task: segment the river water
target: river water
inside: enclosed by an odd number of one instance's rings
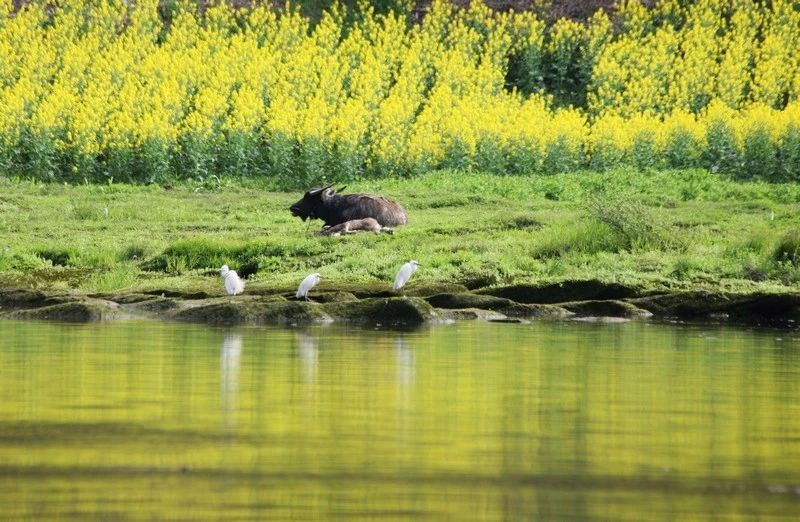
[[[800,332],[632,322],[612,325],[545,321],[524,325],[465,322],[405,332],[322,326],[299,329],[255,328],[222,329],[147,321],[71,325],[2,321],[0,329],[0,520],[157,520],[531,520],[536,519],[631,520],[796,518],[800,513]]]

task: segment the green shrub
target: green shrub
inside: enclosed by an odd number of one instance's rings
[[[76,252],[74,249],[64,248],[45,248],[36,250],[34,253],[39,257],[50,262],[54,266],[70,266],[73,262],[76,256]]]
[[[785,234],[778,242],[772,254],[772,257],[775,261],[789,263],[795,266],[800,266],[800,229],[793,229]]]
[[[323,181],[339,181],[331,178],[332,174],[328,169],[331,155],[325,143],[319,139],[310,137],[302,140],[298,149],[298,170],[294,174],[295,182],[299,183],[298,188],[309,187],[322,184]]]
[[[695,167],[699,165],[702,151],[701,145],[690,132],[682,128],[678,128],[669,135],[665,148],[664,154],[666,167],[676,169],[682,169]]]
[[[775,146],[766,129],[761,126],[756,126],[745,136],[744,149],[742,155],[742,168],[740,176],[749,179],[756,178],[774,180],[779,177],[777,166],[777,159]]]
[[[217,145],[215,139],[210,136],[205,136],[195,133],[186,133],[179,138],[177,154],[173,158],[175,165],[174,169],[183,179],[200,178],[205,178],[217,172]]]
[[[191,239],[171,244],[160,254],[142,264],[142,269],[150,271],[158,271],[179,274],[187,270],[203,268],[218,268],[225,264],[231,265],[236,257],[237,247],[226,243],[205,239]]]
[[[710,123],[706,132],[706,138],[707,144],[702,156],[703,166],[714,173],[736,174],[741,167],[741,157],[737,146],[734,132],[726,122],[717,120]]]
[[[145,246],[136,244],[126,247],[120,254],[120,260],[127,261],[139,260],[143,260],[150,252],[149,248]]]
[[[779,179],[782,181],[800,181],[800,126],[792,124],[788,126],[787,130],[778,148],[778,163]]]
[[[245,178],[264,174],[264,165],[257,132],[231,132],[226,138],[219,155],[219,174],[229,177]]]
[[[650,131],[647,132],[639,132],[635,137],[629,155],[629,161],[635,168],[643,170],[658,168],[662,166],[662,162],[656,148],[654,132]]]
[[[616,252],[625,248],[625,244],[620,241],[620,237],[612,228],[605,224],[597,221],[592,220],[561,228],[550,228],[543,230],[533,247],[531,254],[535,259],[543,259],[558,258],[570,254],[594,254],[606,251]]]
[[[579,168],[583,162],[581,151],[570,145],[569,141],[566,137],[562,136],[547,145],[542,167],[544,173],[549,174],[563,173],[573,171]]]
[[[101,292],[122,290],[130,287],[137,282],[137,274],[131,267],[123,266],[108,270],[101,270],[93,273],[83,284],[84,287],[90,290]]]
[[[543,165],[543,159],[540,154],[537,144],[529,142],[517,142],[509,145],[505,154],[507,155],[506,164],[506,173],[513,175],[532,175],[542,172]]]
[[[473,168],[480,172],[487,172],[495,174],[504,174],[508,172],[506,157],[506,153],[498,145],[496,140],[492,139],[483,139],[478,143],[473,162]]]
[[[280,133],[275,133],[268,138],[267,147],[267,163],[269,167],[269,171],[276,181],[278,187],[287,189],[308,188],[303,179],[299,179],[295,174],[298,168],[296,156],[296,152],[299,147],[298,143],[293,137]]]
[[[633,250],[663,249],[669,246],[675,246],[665,227],[657,223],[646,207],[642,203],[623,196],[605,193],[589,197],[586,207],[589,216],[606,226],[616,235],[616,242],[622,249]]]
[[[507,85],[511,86],[526,94],[530,94],[544,91],[544,72],[542,67],[543,49],[537,44],[526,45],[526,46],[509,57],[506,79]]]
[[[446,169],[461,170],[469,169],[471,165],[471,160],[469,150],[466,144],[461,140],[457,138],[453,138],[448,147],[443,158],[441,167]]]

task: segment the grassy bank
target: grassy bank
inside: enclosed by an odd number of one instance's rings
[[[0,285],[93,291],[127,289],[192,289],[222,292],[217,270],[224,262],[249,275],[248,288],[295,286],[308,272],[322,272],[325,286],[348,283],[389,285],[398,267],[412,257],[424,264],[413,280],[419,283],[457,282],[472,288],[501,284],[590,278],[642,285],[649,288],[788,291],[800,289],[800,228],[798,220],[799,185],[726,181],[704,171],[579,173],[540,177],[506,177],[445,171],[402,181],[371,181],[349,186],[347,191],[375,191],[395,198],[406,207],[411,221],[393,236],[366,234],[337,238],[313,236],[321,223],[304,224],[286,210],[301,194],[272,192],[265,187],[213,181],[165,189],[158,186],[104,185],[71,186],[0,180]]]

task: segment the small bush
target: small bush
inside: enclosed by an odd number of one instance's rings
[[[788,127],[784,135],[778,150],[779,167],[780,179],[787,181],[800,181],[800,126],[791,123]]]
[[[143,260],[149,253],[149,248],[141,245],[130,245],[123,250],[120,255],[120,259],[124,261]]]
[[[235,259],[235,247],[230,245],[205,239],[193,239],[174,243],[169,246],[159,255],[142,264],[142,269],[150,271],[159,271],[177,274],[183,273],[187,270],[205,268],[218,268],[225,264],[232,264],[232,259]]]
[[[120,290],[131,287],[137,281],[136,272],[128,267],[120,267],[115,269],[96,272],[83,284],[87,288],[96,291],[113,291]]]
[[[445,153],[442,163],[442,168],[457,170],[464,170],[469,168],[471,164],[470,154],[468,146],[461,140],[455,137],[451,142]]]
[[[538,146],[533,140],[524,141],[520,140],[508,144],[505,149],[506,161],[505,167],[506,169],[505,173],[512,175],[531,175],[541,173],[543,159]]]
[[[327,251],[325,244],[317,240],[283,238],[279,240],[235,244],[221,241],[198,238],[174,243],[170,245],[160,254],[141,264],[143,270],[180,274],[191,270],[206,269],[217,269],[226,263],[233,269],[242,269],[251,274],[256,273],[260,267],[268,266],[274,269],[277,265],[302,264],[302,259],[324,255]]]
[[[651,130],[650,132],[640,132],[636,134],[629,155],[629,161],[635,168],[643,170],[657,168],[661,167],[660,155],[657,153],[654,134]]]
[[[12,254],[9,264],[10,268],[22,271],[28,271],[47,268],[52,268],[52,263],[48,260],[44,259],[35,254],[26,252]]]
[[[71,261],[75,258],[76,252],[70,249],[41,249],[34,252],[37,256],[45,260],[50,261],[53,266],[68,266],[72,264]]]
[[[546,259],[557,258],[574,253],[590,255],[606,251],[616,252],[626,247],[620,240],[619,235],[606,224],[595,221],[589,221],[567,228],[551,228],[545,231],[532,249],[531,254],[535,259]]]
[[[296,182],[299,182],[301,187],[308,187],[320,184],[323,180],[338,181],[330,179],[331,175],[327,166],[331,163],[331,155],[325,143],[320,139],[310,137],[304,139],[300,145],[298,157],[298,172],[295,172]]]
[[[582,164],[583,159],[580,151],[570,144],[567,137],[561,136],[547,146],[542,166],[543,171],[547,174],[554,174],[573,171],[579,168]]]
[[[219,160],[219,171],[223,176],[242,178],[259,174],[263,174],[264,166],[257,134],[253,132],[249,133],[239,132],[231,132],[226,138],[220,151]]]
[[[706,137],[707,145],[702,155],[703,166],[712,172],[717,173],[734,174],[739,171],[741,164],[740,154],[737,146],[734,131],[725,121],[720,120],[716,120],[711,122],[706,130]]]
[[[740,176],[748,179],[757,178],[775,180],[778,176],[776,149],[766,129],[761,126],[757,126],[749,132],[745,138],[744,148],[742,156],[742,168]]]
[[[774,250],[772,256],[774,260],[780,263],[790,263],[795,267],[800,266],[800,229],[794,229],[785,234],[779,241]]]
[[[76,219],[87,221],[96,221],[108,216],[108,207],[101,207],[97,205],[80,201],[72,204],[72,213]]]
[[[587,211],[590,216],[610,229],[616,236],[618,244],[626,250],[643,249],[662,249],[671,243],[664,226],[658,224],[643,204],[628,198],[604,194],[589,199],[586,206]]]
[[[700,157],[703,149],[701,145],[689,131],[681,128],[677,128],[668,137],[664,154],[667,168],[684,169],[698,166],[700,163]]]
[[[504,174],[508,171],[505,153],[493,140],[486,139],[479,142],[475,154],[473,165],[474,169],[480,172],[489,172],[495,174]]]

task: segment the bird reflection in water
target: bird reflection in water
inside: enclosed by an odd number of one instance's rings
[[[398,387],[398,396],[400,399],[400,407],[407,411],[410,408],[411,396],[411,390],[413,386],[415,375],[415,355],[404,336],[399,336],[394,338],[394,343],[396,366],[396,380]]]
[[[221,352],[221,400],[224,423],[227,427],[232,427],[236,425],[237,398],[239,387],[240,361],[241,357],[243,342],[241,334],[231,332],[226,335],[223,341]]]
[[[318,342],[316,338],[304,332],[296,332],[296,341],[297,353],[301,364],[302,378],[304,382],[312,384],[317,382]]]

